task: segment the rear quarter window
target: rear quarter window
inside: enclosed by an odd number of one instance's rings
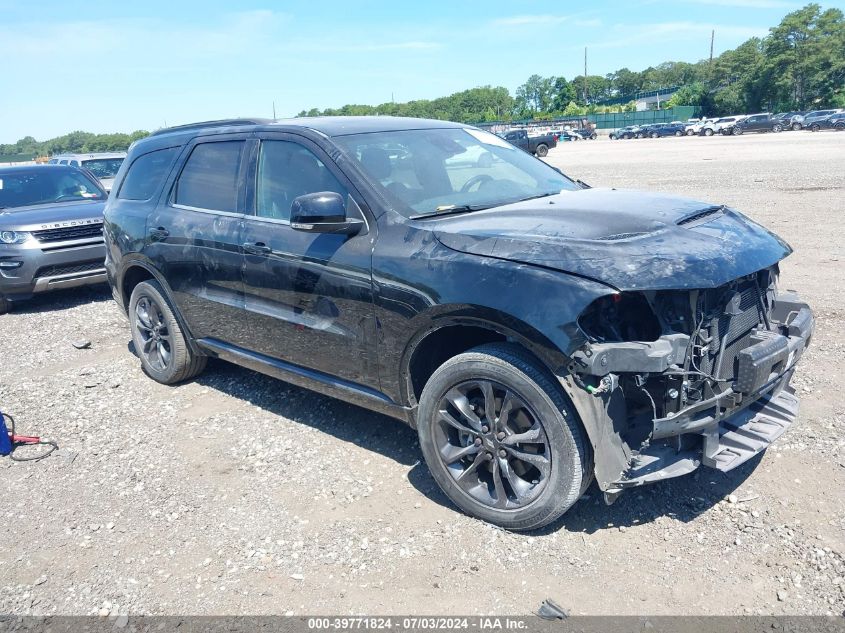
[[[155,194],[166,175],[178,149],[180,149],[176,147],[153,151],[142,155],[132,162],[121,186],[118,198],[130,200],[148,200]]]

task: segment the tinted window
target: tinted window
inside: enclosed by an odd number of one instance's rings
[[[133,200],[147,200],[152,197],[157,190],[166,174],[178,148],[168,148],[147,153],[135,159],[131,165],[120,189],[119,198]]]
[[[294,199],[304,194],[328,191],[339,193],[346,199],[347,190],[311,151],[296,143],[284,141],[262,141],[260,150],[258,166],[256,193],[256,214],[261,217],[289,220],[291,205]]]
[[[99,178],[114,178],[120,167],[124,159],[122,158],[102,158],[98,159],[83,160],[83,166]]]
[[[76,170],[44,167],[37,167],[29,170],[17,170],[4,173],[0,171],[0,208],[85,200],[101,200],[105,198],[105,194],[100,188],[87,174]]]
[[[238,196],[238,176],[240,168],[243,141],[223,141],[199,144],[195,147],[183,169],[176,186],[175,203],[191,207],[228,212],[236,212]]]

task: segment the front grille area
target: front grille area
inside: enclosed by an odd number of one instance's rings
[[[721,345],[724,339],[724,353],[716,379],[734,380],[736,376],[738,355],[741,350],[751,345],[751,335],[753,330],[761,325],[763,320],[760,311],[758,295],[760,291],[754,281],[749,281],[740,286],[737,290],[739,297],[732,314],[724,314],[711,320],[707,326],[710,351],[701,356],[701,371],[712,374],[717,368]]]
[[[35,274],[35,278],[51,277],[55,276],[94,271],[104,268],[104,259],[92,260],[71,265],[57,266],[47,266],[39,268]]]
[[[40,242],[45,243],[87,239],[98,237],[102,237],[103,231],[103,226],[101,222],[96,224],[90,224],[33,231],[33,236]]]

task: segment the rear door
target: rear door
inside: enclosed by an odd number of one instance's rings
[[[297,134],[259,133],[260,142],[250,177],[249,215],[245,218],[243,233],[245,308],[244,327],[248,340],[244,347],[263,354],[347,380],[372,386],[378,385],[375,351],[375,320],[372,301],[371,261],[376,225],[362,210],[366,205],[333,161],[315,144]],[[347,215],[362,219],[370,226],[355,236],[297,231],[290,226],[291,203],[299,196],[323,191],[338,192],[347,202]]]
[[[181,168],[177,170],[169,189],[169,195],[162,200],[147,220],[147,245],[144,252],[164,276],[173,292],[174,299],[195,338],[213,338],[235,343],[242,339],[243,294],[241,238],[245,192],[244,182],[247,135],[216,135],[195,140],[183,151]]]

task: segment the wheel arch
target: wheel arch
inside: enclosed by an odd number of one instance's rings
[[[547,337],[530,325],[512,316],[492,309],[476,308],[469,312],[464,305],[458,314],[443,314],[420,326],[410,338],[401,357],[402,399],[414,408],[427,381],[436,369],[450,358],[484,343],[499,342],[510,342],[518,345],[535,358],[552,374],[568,363],[568,359]]]
[[[128,315],[129,303],[132,292],[137,285],[143,281],[154,280],[160,285],[181,328],[185,334],[189,345],[193,353],[204,355],[201,349],[196,345],[189,326],[174,299],[172,289],[162,275],[152,264],[141,258],[132,258],[124,263],[118,276],[116,286],[118,290],[121,302],[121,306]]]

